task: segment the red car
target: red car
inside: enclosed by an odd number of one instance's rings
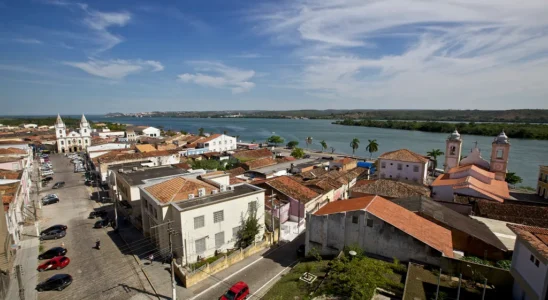
[[[235,284],[222,296],[221,296],[219,300],[240,300],[247,299],[247,298],[249,294],[249,290],[248,286],[245,282],[241,281]]]
[[[42,272],[42,271],[55,269],[59,270],[66,267],[70,262],[70,258],[63,256],[57,256],[53,258],[38,266],[37,271]]]

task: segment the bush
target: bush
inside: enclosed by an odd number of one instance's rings
[[[511,266],[511,260],[501,260],[496,262],[496,267],[503,269],[509,270]]]

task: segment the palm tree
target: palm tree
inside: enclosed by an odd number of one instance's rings
[[[334,147],[330,147],[331,153],[333,154],[336,149]]]
[[[311,143],[312,145],[313,138],[310,136],[305,139],[307,146],[307,150],[308,148],[308,147]]]
[[[328,147],[327,142],[326,144],[325,140],[322,140],[320,143],[320,144],[322,147],[322,152],[326,150]]]
[[[376,140],[377,139],[372,139],[374,140],[368,140],[369,144],[366,147],[366,152],[367,150],[370,154],[370,161],[373,153],[378,151],[378,147],[379,145]]]
[[[227,135],[228,133],[227,129],[226,131],[225,129],[223,132],[224,135]]]
[[[198,129],[199,133],[199,136],[203,136],[204,134],[204,128],[200,128]]]
[[[433,175],[437,166],[437,160],[438,156],[444,155],[444,151],[443,153],[440,149],[432,149],[432,150],[427,152],[427,156],[431,157],[432,163],[431,175],[432,173]]]
[[[352,148],[353,152],[353,157],[355,153],[355,152],[359,147],[360,142],[358,138],[355,138],[351,141],[350,146]]]

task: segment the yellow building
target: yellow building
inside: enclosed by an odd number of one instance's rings
[[[537,191],[538,195],[544,198],[544,199],[548,199],[548,166],[540,166],[539,176],[538,178]]]

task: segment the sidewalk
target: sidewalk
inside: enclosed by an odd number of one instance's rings
[[[27,300],[33,300],[37,299],[37,293],[35,289],[37,283],[37,273],[36,268],[38,264],[39,244],[38,238],[33,236],[36,234],[34,225],[24,227],[23,233],[25,234],[25,240],[20,241],[20,248],[17,252],[14,264],[14,268],[12,273],[15,277],[10,281],[10,285],[6,299],[11,300],[20,299],[19,292],[19,285],[16,277],[15,265],[22,265],[22,281],[25,294],[24,299]]]

